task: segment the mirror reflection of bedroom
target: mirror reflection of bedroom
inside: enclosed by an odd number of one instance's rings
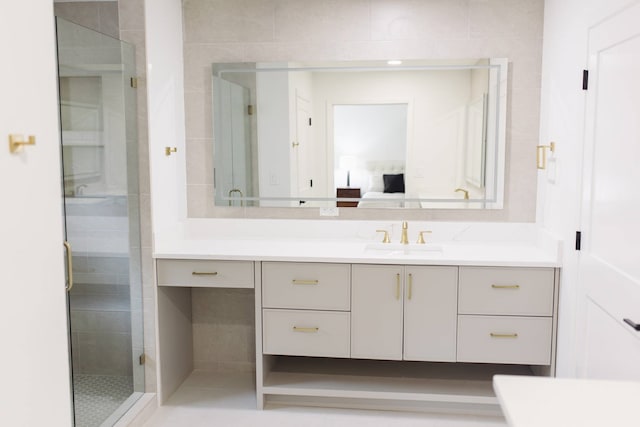
[[[377,104],[333,105],[334,184],[336,188],[336,198],[343,199],[364,198],[361,200],[337,200],[337,207],[402,207],[405,193],[404,175],[407,151],[407,135],[408,104]]]
[[[504,114],[505,60],[475,59],[411,65],[404,68],[386,68],[373,64],[328,64],[304,66],[300,64],[214,64],[213,91],[215,200],[217,206],[255,206],[393,208],[501,208],[500,180],[504,170]]]

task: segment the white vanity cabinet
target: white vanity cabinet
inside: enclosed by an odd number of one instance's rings
[[[157,279],[158,286],[186,287],[212,287],[235,288],[254,288],[254,262],[248,261],[191,260],[187,259],[158,259],[156,263]]]
[[[157,259],[160,401],[164,402],[194,370],[194,350],[204,337],[195,333],[192,305],[197,303],[192,294],[197,287],[253,288],[255,306],[256,388],[258,409],[267,402],[282,404],[408,410],[460,411],[495,415],[501,413],[491,384],[494,374],[554,376],[558,289],[558,270],[554,267],[408,264],[378,262],[298,261],[285,258],[264,260]]]
[[[457,285],[457,267],[366,265],[352,265],[351,354],[353,358],[393,360],[438,361],[456,361]]]
[[[558,286],[556,269],[551,267],[521,267],[347,263],[262,262],[261,286],[256,286],[256,331],[258,335],[256,361],[257,402],[260,409],[267,401],[272,403],[407,410],[450,410],[489,414],[501,413],[492,386],[493,375],[554,375]]]
[[[331,357],[350,358],[350,266],[345,264],[262,262],[262,323],[263,354],[280,355]]]
[[[462,362],[487,363],[502,363],[536,365],[550,365],[552,357],[552,346],[554,335],[554,304],[555,290],[554,269],[547,268],[460,267],[458,313],[457,361]]]

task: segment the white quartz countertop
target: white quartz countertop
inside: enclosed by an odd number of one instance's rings
[[[615,381],[516,376],[506,376],[496,375],[493,381],[495,391],[506,419],[510,427],[601,427],[605,426],[628,427],[640,425],[640,420],[637,409],[640,398],[640,382]]]
[[[537,267],[560,267],[560,242],[540,231],[534,224],[460,223],[436,222],[422,223],[417,221],[409,224],[409,245],[399,245],[400,222],[284,220],[225,220],[189,220],[173,230],[167,230],[154,236],[154,257],[172,259],[208,259],[231,260],[356,263],[438,265],[459,265]],[[417,233],[423,230],[431,230],[432,234],[426,234],[427,245],[416,245]],[[379,229],[386,229],[390,231],[392,243],[387,245],[381,243],[382,233],[375,233]]]

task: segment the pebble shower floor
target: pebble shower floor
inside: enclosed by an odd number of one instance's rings
[[[89,427],[100,426],[133,392],[132,377],[122,376],[94,375],[87,375],[81,374],[74,377],[74,399],[76,427]]]

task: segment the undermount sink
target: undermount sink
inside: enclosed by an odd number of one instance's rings
[[[419,252],[440,252],[443,250],[442,245],[427,243],[423,244],[413,243],[408,244],[392,243],[386,243],[379,242],[375,243],[370,243],[365,246],[365,251],[382,253],[387,252],[387,253],[408,254]]]

